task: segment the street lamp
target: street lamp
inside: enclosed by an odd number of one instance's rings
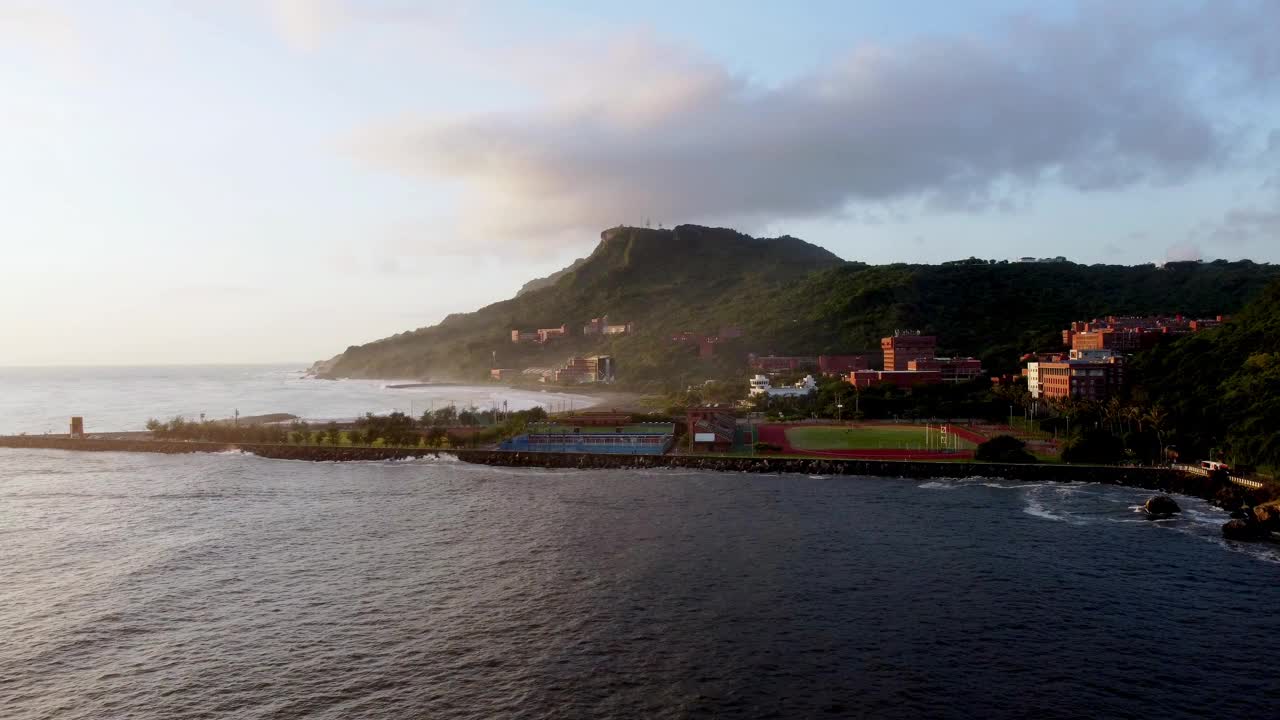
[[[838,411],[838,423],[842,421],[842,412],[843,404],[838,402],[836,406]]]

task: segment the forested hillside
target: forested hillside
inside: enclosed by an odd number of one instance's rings
[[[1235,462],[1280,468],[1280,281],[1273,283],[1229,324],[1209,331],[1188,336],[1140,356],[1135,379],[1149,402],[1167,409],[1175,433],[1171,440],[1185,457],[1207,457],[1216,448],[1214,455]]]
[[[324,376],[479,378],[486,376],[495,352],[499,367],[556,366],[572,354],[607,352],[617,356],[620,384],[656,390],[710,377],[741,377],[746,353],[811,354],[878,350],[878,339],[896,328],[915,328],[938,335],[941,352],[980,356],[991,372],[1014,372],[1020,352],[1058,347],[1060,329],[1070,321],[1104,314],[1179,313],[1201,316],[1235,312],[1279,274],[1277,267],[1248,262],[1170,263],[1164,266],[1087,266],[1064,262],[1008,263],[972,259],[935,265],[871,265],[844,262],[826,250],[791,237],[757,239],[725,229],[683,226],[668,230],[618,228],[602,233],[602,242],[588,258],[546,286],[468,314],[452,315],[439,324],[352,348],[317,369]],[[671,344],[670,335],[685,330],[713,335],[725,324],[741,327],[746,336],[720,346],[715,361],[699,361],[688,347]],[[581,325],[606,312],[614,322],[635,322],[636,332],[624,338],[581,337]],[[511,344],[509,330],[555,327],[566,324],[572,336],[545,346]]]

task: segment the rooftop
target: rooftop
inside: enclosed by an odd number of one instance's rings
[[[575,434],[575,428],[578,434],[617,434],[620,428],[622,434],[643,434],[664,435],[674,433],[674,423],[664,422],[649,422],[647,423],[630,423],[619,426],[599,426],[577,425],[554,423],[532,423],[527,426],[527,432],[535,434]]]

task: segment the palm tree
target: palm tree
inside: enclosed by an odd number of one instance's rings
[[[1118,434],[1120,430],[1119,426],[1124,416],[1124,409],[1118,397],[1112,396],[1103,407],[1103,412],[1106,423],[1113,434]]]
[[[1141,406],[1134,404],[1126,407],[1124,411],[1126,420],[1131,423],[1130,428],[1132,430],[1136,424],[1136,430],[1140,433],[1142,430],[1142,423],[1145,412]]]
[[[1156,434],[1160,449],[1160,457],[1162,462],[1164,457],[1164,449],[1163,436],[1168,420],[1168,414],[1161,406],[1157,405],[1152,407],[1147,413],[1145,419],[1147,423]]]

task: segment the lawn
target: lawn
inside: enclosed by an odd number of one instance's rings
[[[922,426],[877,426],[844,427],[828,426],[813,426],[791,427],[786,430],[786,438],[795,449],[811,450],[926,449],[926,429]],[[962,450],[972,450],[976,445],[961,438],[953,438],[948,435],[947,446]],[[933,433],[933,447],[937,447],[938,435],[936,428]]]

